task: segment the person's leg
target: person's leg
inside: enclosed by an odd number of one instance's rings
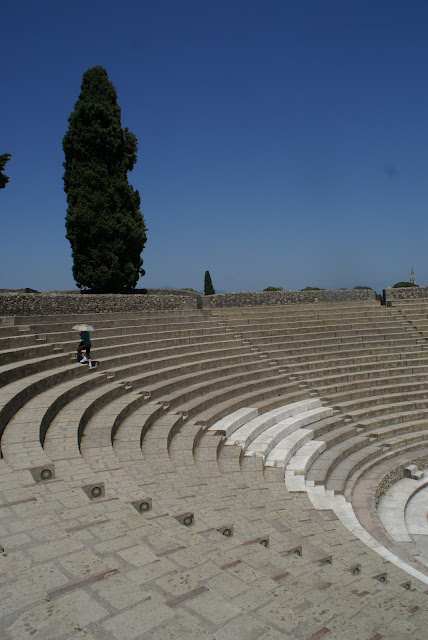
[[[78,362],[81,362],[83,358],[83,352],[85,348],[85,344],[84,346],[82,342],[78,345],[77,352],[77,358]]]
[[[90,350],[90,345],[88,348],[88,345],[83,345],[82,348],[81,352],[82,354],[82,358],[79,362],[84,363],[88,362],[88,353]],[[83,351],[85,351],[85,355],[83,355]]]

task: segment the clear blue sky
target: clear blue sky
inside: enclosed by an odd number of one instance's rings
[[[204,271],[209,269],[215,289],[227,291],[260,290],[269,285],[299,290],[307,285],[334,288],[368,285],[378,290],[408,277],[413,266],[418,284],[428,284],[427,240],[428,236],[428,3],[424,0],[127,0],[76,0],[72,2],[23,0],[3,4],[0,31],[2,51],[0,152],[13,154],[5,170],[11,181],[0,192],[0,288],[73,289],[70,246],[65,237],[66,200],[62,180],[62,142],[85,70],[96,65],[104,66],[117,90],[123,124],[139,138],[138,162],[128,179],[141,193],[142,207],[149,233],[143,256],[147,274],[138,286],[203,288]]]

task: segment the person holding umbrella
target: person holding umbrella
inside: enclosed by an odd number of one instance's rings
[[[77,349],[77,360],[82,364],[88,364],[90,369],[93,367],[90,355],[91,346],[90,331],[94,331],[94,329],[91,325],[85,324],[78,324],[73,327],[73,329],[78,330],[80,334],[81,341]],[[85,355],[82,353],[85,352]]]

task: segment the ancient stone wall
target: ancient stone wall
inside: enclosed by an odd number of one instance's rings
[[[0,291],[0,316],[18,316],[51,315],[78,313],[99,313],[166,310],[205,309],[212,309],[224,307],[247,307],[264,305],[269,306],[302,303],[311,303],[342,302],[364,300],[374,300],[376,292],[369,290],[314,291],[305,292],[299,291],[244,292],[203,296],[198,293],[178,290],[148,290],[146,294],[81,294],[77,292],[28,293],[24,291]]]
[[[357,290],[330,290],[308,291],[282,291],[260,292],[244,292],[223,294],[219,294],[211,296],[205,296],[202,300],[203,308],[236,307],[248,307],[264,305],[270,306],[275,305],[282,305],[300,303],[319,303],[375,300],[375,291],[369,290]]]
[[[391,486],[400,480],[405,477],[405,468],[411,464],[415,464],[420,469],[424,469],[428,467],[428,455],[423,455],[400,464],[395,468],[383,476],[376,489],[374,494],[375,506],[377,507],[381,497],[382,497]]]
[[[192,296],[177,294],[157,295],[88,294],[84,295],[65,293],[37,293],[33,294],[21,293],[0,293],[0,316],[24,316],[92,313],[129,312],[136,311],[181,310],[197,308],[198,296]]]
[[[401,288],[387,288],[386,291],[387,300],[391,301],[394,300],[400,300],[413,299],[428,298],[428,287],[405,287]]]

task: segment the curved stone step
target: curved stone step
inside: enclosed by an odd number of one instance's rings
[[[265,466],[270,467],[281,467],[285,468],[288,463],[297,450],[301,448],[304,444],[313,438],[313,430],[301,428],[282,439],[270,452],[265,461]]]
[[[404,478],[394,483],[380,499],[377,509],[378,515],[389,536],[395,541],[413,544],[413,541],[409,534],[406,523],[405,514],[407,505],[412,495],[423,487],[428,486],[428,479],[424,477],[420,480],[415,480],[408,478]]]
[[[307,442],[295,453],[286,466],[286,476],[290,471],[294,475],[304,475],[313,462],[326,448],[325,442],[321,440],[312,440]]]
[[[243,407],[229,414],[209,427],[208,431],[222,431],[227,438],[232,435],[237,429],[258,416],[258,409],[246,407]]]
[[[234,431],[228,439],[227,444],[233,445],[238,444],[245,448],[267,429],[281,421],[302,412],[321,407],[320,399],[316,398],[311,399],[303,400],[278,408],[254,418]]]
[[[304,427],[306,427],[333,415],[333,409],[326,407],[319,407],[305,411],[302,411],[295,415],[280,421],[264,431],[247,446],[245,454],[250,456],[254,455],[263,457],[264,458],[269,457],[270,452],[285,438],[294,432]]]

